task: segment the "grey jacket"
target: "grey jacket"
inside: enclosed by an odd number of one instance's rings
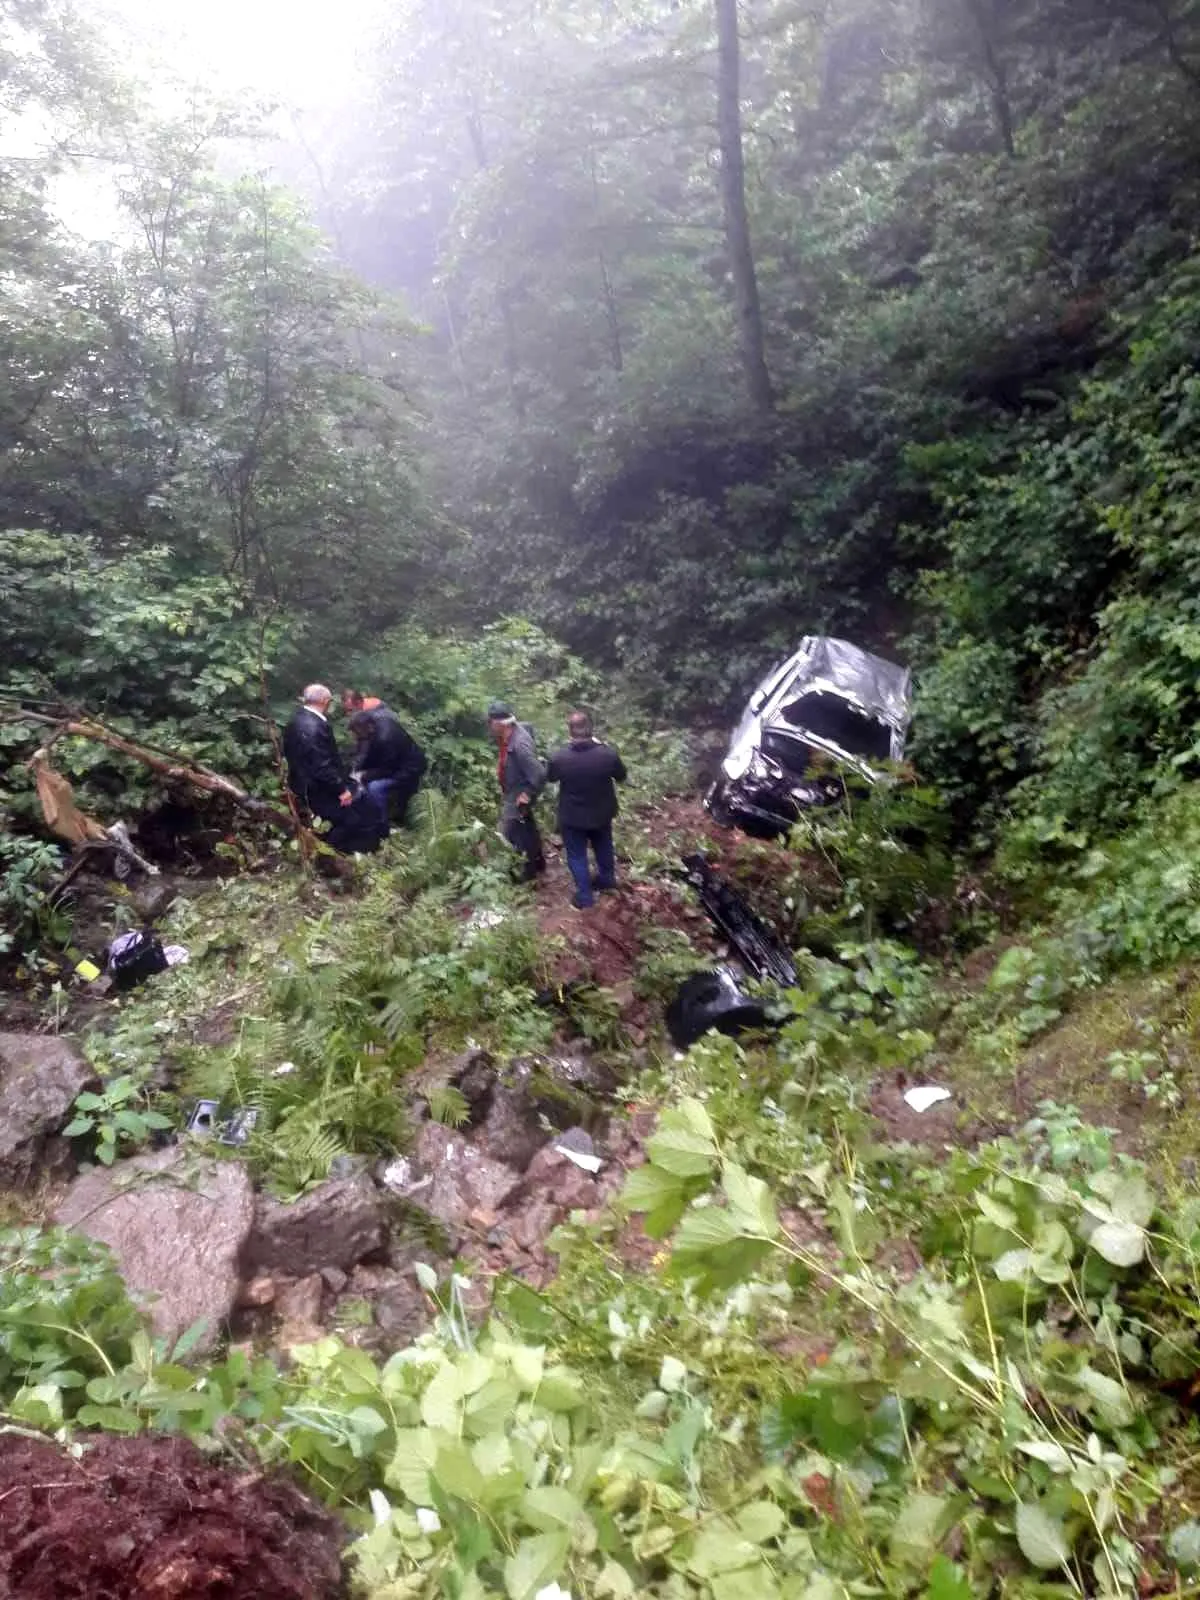
[[[502,786],[501,823],[515,820],[518,816],[517,796],[527,794],[535,801],[546,781],[546,769],[537,756],[532,730],[527,724],[517,723],[508,744]]]

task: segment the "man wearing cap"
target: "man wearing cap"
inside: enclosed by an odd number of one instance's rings
[[[545,782],[545,770],[536,753],[532,729],[517,720],[508,704],[497,701],[489,706],[487,715],[489,734],[499,749],[498,776],[502,799],[500,830],[507,841],[523,858],[522,878],[529,882],[544,870],[546,865],[541,837],[534,813],[534,804]]]
[[[324,840],[334,849],[344,853],[369,853],[378,848],[381,835],[376,810],[365,795],[356,795],[328,722],[332,692],[322,684],[310,684],[303,692],[300,705],[285,729],[283,741],[289,785],[297,800],[317,816],[332,824]]]

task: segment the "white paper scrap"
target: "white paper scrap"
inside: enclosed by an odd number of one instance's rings
[[[906,1091],[903,1097],[906,1103],[918,1113],[924,1113],[937,1103],[951,1098],[951,1090],[936,1086],[919,1086]]]
[[[561,1145],[555,1145],[555,1150],[583,1170],[596,1175],[604,1165],[603,1159],[593,1154],[577,1151]]]

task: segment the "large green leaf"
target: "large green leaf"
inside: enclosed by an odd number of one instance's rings
[[[532,1600],[538,1590],[547,1585],[561,1574],[570,1546],[570,1535],[567,1530],[538,1534],[522,1540],[513,1555],[506,1560],[504,1571],[506,1588],[509,1600]]]
[[[1050,1515],[1038,1505],[1030,1502],[1019,1502],[1016,1510],[1015,1528],[1018,1545],[1030,1564],[1043,1570],[1065,1565],[1070,1555],[1070,1546],[1062,1520]]]

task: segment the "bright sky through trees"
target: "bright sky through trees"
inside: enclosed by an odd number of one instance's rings
[[[336,7],[313,0],[201,0],[194,4],[180,4],[178,0],[110,0],[112,13],[120,19],[136,52],[177,76],[225,90],[239,90],[304,105],[320,102],[345,83],[377,8],[376,0],[340,0]]]

